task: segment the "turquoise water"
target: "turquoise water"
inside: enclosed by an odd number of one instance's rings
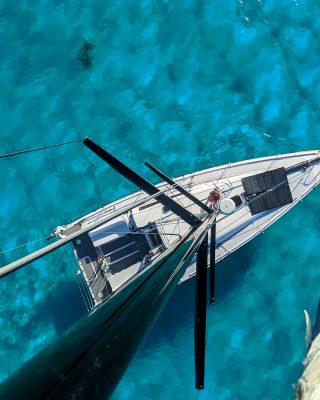
[[[163,1],[73,2],[20,1],[2,1],[0,7],[1,153],[90,136],[98,142],[124,152],[140,160],[149,160],[172,176],[228,162],[277,153],[319,148],[320,64],[320,3],[316,1]],[[217,266],[217,303],[208,315],[206,387],[198,399],[292,399],[292,385],[302,371],[301,361],[304,354],[304,307],[314,314],[319,295],[319,190],[315,190],[309,197],[262,235]],[[44,237],[54,228],[134,190],[133,186],[117,176],[79,144],[0,160],[1,164],[1,251]],[[74,277],[74,265],[69,250],[61,250],[1,281],[0,324],[0,380],[4,379],[76,321],[86,310]],[[123,378],[112,400],[153,399],[194,399],[193,342],[193,308],[194,282],[189,282],[177,290]],[[79,51],[85,39],[94,44],[91,67],[86,68],[79,63]],[[47,243],[40,241],[9,253],[0,254],[1,265]],[[129,159],[127,164],[154,181],[153,175],[140,164]]]

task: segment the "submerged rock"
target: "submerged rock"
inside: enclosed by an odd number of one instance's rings
[[[78,57],[80,62],[84,67],[85,68],[90,68],[92,65],[93,60],[93,56],[92,53],[95,46],[95,45],[87,40],[86,39],[83,43],[81,48],[80,48]]]

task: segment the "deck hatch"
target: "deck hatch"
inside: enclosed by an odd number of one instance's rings
[[[286,173],[285,168],[279,168],[242,179],[242,183],[245,190],[245,195],[250,200],[263,193],[266,194],[251,202],[249,205],[250,210],[253,215],[261,212],[282,206],[289,204],[293,202],[292,195],[289,186]],[[281,186],[269,192],[265,193],[268,190],[273,188],[281,183]]]

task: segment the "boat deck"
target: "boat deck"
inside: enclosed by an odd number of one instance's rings
[[[113,274],[117,273],[126,268],[142,260],[146,253],[151,249],[149,244],[144,235],[132,233],[125,236],[120,237],[114,240],[107,242],[100,246],[101,255],[105,257],[108,263],[109,267],[109,271]]]
[[[75,255],[77,259],[83,276],[89,289],[92,298],[95,304],[99,304],[126,281],[151,262],[151,258],[156,257],[157,251],[151,249],[159,249],[163,242],[157,234],[157,229],[154,225],[150,225],[145,232],[139,229],[121,235],[123,236],[111,234],[105,231],[95,235],[91,233],[81,235],[77,239],[72,241]]]
[[[209,193],[217,187],[223,198],[231,198],[235,203],[236,211],[227,216],[220,212],[217,218],[216,262],[220,261],[264,230],[288,211],[319,183],[320,175],[320,165],[312,161],[320,156],[319,151],[310,151],[243,161],[212,168],[177,178],[181,186],[203,202],[207,201]],[[86,251],[77,255],[82,270],[88,278],[95,300],[102,301],[97,298],[101,290],[100,282],[106,282],[105,273],[110,284],[110,290],[115,291],[126,281],[145,268],[149,254],[149,262],[154,260],[155,249],[160,248],[159,252],[169,248],[188,233],[190,226],[157,201],[151,199],[145,204],[132,208],[130,215],[125,214],[93,231],[86,238]],[[103,207],[76,221],[67,227],[66,234],[76,224],[80,224],[83,229],[112,210],[116,211],[145,197],[143,192],[137,192]],[[158,189],[167,190],[167,194],[193,214],[201,218],[201,209],[174,188],[169,191],[165,183],[157,185]],[[195,259],[193,259],[180,282],[184,281],[195,275]],[[101,271],[101,279],[98,274],[100,257],[107,258],[107,273]],[[156,227],[155,234],[144,228],[153,223]],[[138,237],[138,229],[145,233],[139,241]],[[310,163],[305,167],[296,167],[302,163]],[[94,277],[91,283],[89,272]],[[73,243],[76,251],[78,245]],[[273,188],[279,184],[279,188]]]

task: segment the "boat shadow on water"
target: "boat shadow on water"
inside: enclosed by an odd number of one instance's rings
[[[53,321],[55,327],[56,335],[59,336],[76,322],[83,316],[86,314],[86,311],[84,303],[78,288],[74,282],[69,280],[59,284],[59,286],[49,293],[44,303],[42,303],[38,308],[34,323],[40,322],[44,318],[48,318]]]

